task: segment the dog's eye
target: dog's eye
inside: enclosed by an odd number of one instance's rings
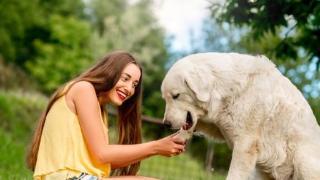
[[[172,96],[174,98],[172,99],[177,99],[178,98],[180,94],[176,94]]]

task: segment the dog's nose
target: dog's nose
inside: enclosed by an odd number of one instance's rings
[[[164,126],[168,128],[171,128],[172,125],[171,122],[166,119],[163,121]]]

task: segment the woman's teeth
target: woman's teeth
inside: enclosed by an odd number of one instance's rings
[[[120,99],[124,100],[126,97],[127,96],[123,93],[119,91],[117,91],[118,95],[120,98]]]

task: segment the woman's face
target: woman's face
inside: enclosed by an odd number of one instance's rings
[[[107,103],[111,103],[117,106],[121,106],[123,102],[128,99],[135,93],[135,89],[136,87],[139,83],[139,81],[141,74],[139,67],[134,64],[130,63],[123,70],[121,74],[120,78],[116,84],[111,90],[106,93],[106,99]]]

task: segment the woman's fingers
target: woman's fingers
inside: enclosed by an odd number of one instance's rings
[[[173,141],[178,144],[185,145],[186,143],[187,142],[183,139],[178,137],[173,137]]]
[[[170,157],[178,155],[185,151],[185,147],[186,141],[176,136],[179,133],[177,132],[176,132],[158,141],[161,142],[160,145],[163,149],[159,154],[161,154],[165,156]]]
[[[175,143],[180,144],[186,144],[186,140],[180,137],[179,135],[179,131],[177,132],[176,132],[170,135],[170,136],[173,140]]]
[[[174,137],[179,134],[179,131],[178,131],[174,133],[170,135],[168,136],[170,137]]]
[[[172,152],[171,156],[175,156],[180,154],[181,153],[185,151],[185,147],[186,146],[177,144],[173,149],[171,152]]]
[[[180,152],[186,151],[185,150],[185,145],[179,145],[175,148]]]
[[[184,153],[184,149],[177,149],[174,154],[176,156],[182,153],[183,151]]]

